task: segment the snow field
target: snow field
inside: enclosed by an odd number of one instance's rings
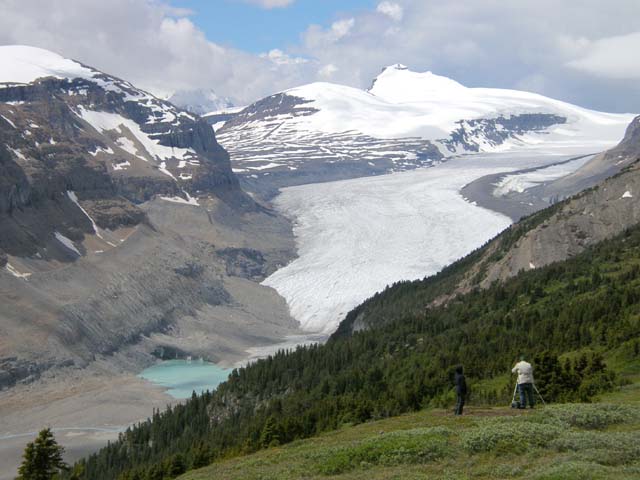
[[[505,176],[497,183],[493,195],[497,197],[504,196],[511,192],[521,193],[530,188],[541,184],[555,180],[570,174],[590,161],[595,156],[586,156],[570,162],[519,174]]]

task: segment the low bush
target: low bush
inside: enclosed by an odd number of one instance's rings
[[[575,452],[579,459],[595,462],[599,464],[612,466],[629,464],[640,459],[640,432],[568,432],[551,442],[550,446],[561,452]]]
[[[640,414],[637,409],[629,406],[608,404],[565,404],[551,406],[536,415],[545,422],[559,423],[563,423],[570,426],[586,429],[603,429],[609,426],[629,422],[640,421]]]
[[[584,462],[566,461],[568,462],[556,463],[545,467],[535,472],[529,477],[533,480],[567,480],[571,479],[588,480],[607,480],[611,479],[611,473],[608,468],[594,463]]]
[[[447,451],[448,437],[453,433],[449,429],[442,427],[431,427],[395,432],[381,435],[352,446],[332,449],[316,459],[320,464],[319,473],[327,475],[336,475],[359,468],[368,468],[375,465],[390,466],[405,464],[418,464],[433,461],[443,457]]]
[[[476,427],[464,432],[462,436],[462,444],[465,450],[471,453],[477,453],[495,451],[516,453],[534,447],[546,447],[550,441],[558,437],[561,432],[561,428],[555,425],[523,421],[507,421],[502,417],[501,419],[490,419],[481,423]]]

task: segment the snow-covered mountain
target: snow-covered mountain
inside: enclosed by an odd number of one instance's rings
[[[216,141],[214,132],[206,121],[117,78],[43,49],[21,46],[1,46],[0,51],[0,326],[0,389],[37,378],[45,369],[88,365],[103,354],[115,363],[115,354],[130,347],[136,352],[131,368],[151,363],[151,356],[166,351],[214,357],[222,344],[240,354],[258,338],[274,337],[274,324],[294,326],[275,293],[256,284],[272,266],[288,260],[289,227],[282,219],[258,207],[241,189],[231,169],[228,154]],[[261,304],[260,319],[272,312],[275,318],[261,326],[246,299],[266,298],[267,306]],[[245,305],[233,315],[215,313],[216,306],[233,309]],[[164,335],[175,327],[181,338]],[[221,325],[232,317],[233,329]]]
[[[50,155],[54,155],[59,143],[71,144],[89,165],[102,165],[107,176],[116,180],[122,190],[130,183],[137,183],[136,191],[124,194],[137,202],[147,200],[155,194],[187,197],[187,192],[194,195],[198,190],[205,191],[216,185],[237,183],[229,168],[228,155],[217,143],[205,121],[122,80],[46,50],[25,46],[1,46],[0,51],[0,122],[4,121],[4,143],[19,162],[29,163],[31,158],[38,158],[43,143],[50,144]],[[56,169],[59,165],[51,161],[46,167]]]
[[[218,139],[231,153],[234,171],[244,177],[246,181],[264,184],[267,179],[275,186],[398,171],[432,164],[452,155],[467,153],[492,152],[554,144],[554,149],[566,146],[569,150],[578,144],[595,152],[605,150],[620,140],[633,116],[596,112],[532,93],[512,90],[466,87],[451,79],[428,72],[417,73],[400,64],[384,68],[368,91],[329,83],[314,83],[275,94],[249,106],[227,121],[218,132]]]
[[[229,109],[235,107],[234,103],[230,98],[218,96],[215,91],[208,89],[186,89],[184,90],[179,90],[168,96],[167,100],[175,105],[192,113],[199,115],[204,115],[211,112],[215,112]]]

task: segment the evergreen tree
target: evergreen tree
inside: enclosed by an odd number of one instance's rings
[[[181,454],[176,454],[173,458],[170,463],[168,470],[168,474],[170,478],[175,478],[182,474],[186,472],[187,468],[184,458]]]
[[[211,455],[207,447],[201,444],[197,448],[193,456],[191,464],[191,468],[196,469],[204,467],[210,464]]]
[[[23,457],[23,461],[18,471],[19,475],[16,480],[50,480],[56,477],[60,473],[69,469],[68,465],[64,462],[62,457],[64,450],[63,446],[58,445],[50,428],[45,428],[39,434],[35,441],[27,444]]]
[[[260,445],[265,448],[272,446],[276,446],[280,444],[280,438],[277,430],[277,426],[275,420],[273,416],[269,416],[266,421],[262,430],[260,437]]]

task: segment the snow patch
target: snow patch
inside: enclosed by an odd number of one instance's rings
[[[625,191],[621,198],[624,199],[629,198],[633,198],[633,196],[631,192],[629,191]]]
[[[591,160],[594,156],[588,156],[572,161],[513,175],[506,175],[497,183],[493,193],[495,197],[505,196],[511,192],[522,193],[529,188],[561,178],[574,172]]]
[[[13,121],[3,115],[0,115],[1,119],[2,118],[8,123],[15,129],[17,129],[17,128]]]
[[[268,163],[268,164],[257,166],[251,166],[247,167],[248,169],[253,170],[262,170],[274,168],[283,166],[282,164],[274,163]]]
[[[76,114],[99,132],[111,131],[115,130],[121,132],[121,127],[127,128],[131,133],[140,143],[150,156],[160,161],[172,158],[183,159],[189,156],[196,154],[192,149],[168,147],[160,144],[159,141],[152,139],[145,133],[141,129],[137,123],[118,114],[99,111],[88,110],[81,106]],[[127,146],[132,146],[124,142],[120,145]],[[140,159],[148,160],[135,153]],[[168,176],[172,176],[169,172]]]
[[[148,162],[147,158],[143,156],[138,154],[138,151],[133,141],[126,137],[121,137],[116,140],[117,144],[124,150],[132,155],[137,157],[146,162]]]
[[[6,270],[10,273],[17,278],[26,280],[33,274],[29,273],[22,273],[20,272],[14,267],[9,263],[7,263],[5,267]]]
[[[25,156],[20,150],[11,148],[12,147],[8,147],[11,152],[17,157],[22,160],[26,160],[26,158]]]
[[[80,78],[91,79],[97,73],[76,62],[44,49],[19,45],[0,46],[0,83],[16,83],[21,84],[30,83],[40,78],[46,77],[65,78]]]
[[[174,203],[185,204],[183,205],[199,206],[197,198],[191,197],[188,192],[184,192],[187,199],[185,200],[184,198],[176,196],[172,197],[167,197],[161,196],[160,199],[163,200]]]
[[[55,231],[57,232],[54,232],[55,238],[67,248],[75,253],[79,256],[83,256],[81,254],[76,247],[74,243],[70,239],[63,235],[59,232]]]
[[[112,164],[114,171],[123,170],[127,170],[127,166],[128,167],[131,165],[129,161],[125,161],[121,162]]]
[[[94,230],[94,232],[99,238],[103,238],[96,223],[86,210],[81,206],[78,200],[77,196],[74,191],[67,191],[67,195],[70,200],[77,205],[80,209],[90,221]]]
[[[109,147],[104,148],[97,145],[94,151],[89,151],[90,154],[95,157],[96,156],[101,152],[103,153],[110,154],[110,155],[114,154],[113,150]]]
[[[176,179],[175,177],[167,168],[166,162],[162,161],[159,167],[159,171],[175,180]]]

